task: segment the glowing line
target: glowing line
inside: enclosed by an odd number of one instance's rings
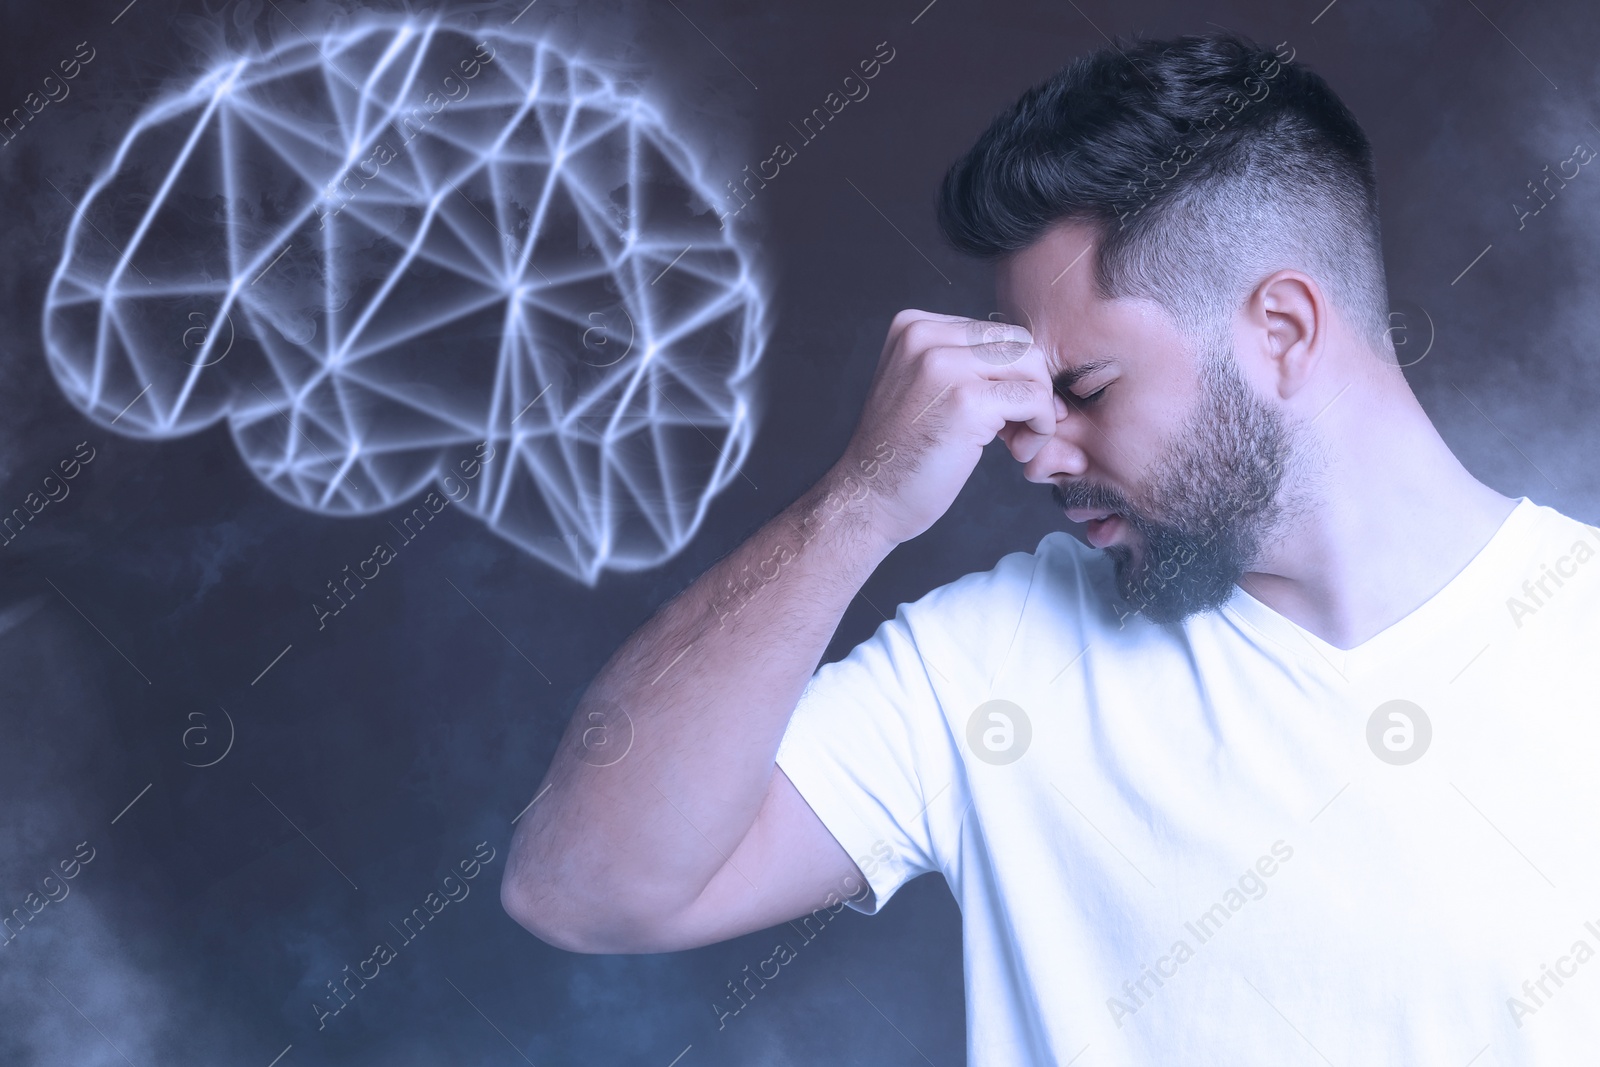
[[[87,216],[82,214],[81,208],[77,205],[49,179],[46,178],[47,183],[61,195],[63,199],[67,200],[68,204],[74,207],[74,226],[77,220],[80,216],[86,222],[114,249],[122,256],[126,259],[126,253],[106,236]],[[149,279],[140,271],[141,277],[145,277],[147,285],[151,284]],[[137,266],[133,266],[135,270],[138,270]]]
[[[64,250],[44,303],[46,349],[52,372],[74,403],[98,421],[135,437],[176,437],[226,418],[249,470],[286,500],[322,513],[369,513],[394,506],[444,475],[461,444],[492,439],[502,451],[464,507],[524,549],[591,584],[601,569],[640,570],[681,549],[751,449],[753,375],[765,338],[764,299],[745,246],[731,231],[701,229],[715,194],[698,162],[656,109],[592,66],[571,60],[534,38],[450,24],[439,18],[370,17],[347,29],[310,34],[273,3],[298,38],[260,57],[229,59],[137,116],[102,174],[73,207]],[[206,250],[175,247],[171,220],[215,170],[219,241]],[[231,339],[215,328],[174,364],[156,309],[190,329],[197,313],[246,335],[222,373],[206,371]],[[631,348],[600,367],[581,348],[596,310],[619,307],[630,319]],[[481,76],[430,86],[426,73],[447,49],[480,40]],[[660,212],[653,190],[676,184],[689,213]],[[263,222],[256,206],[267,189],[284,207]],[[548,394],[547,414],[526,427],[519,421]],[[286,79],[296,87],[295,114],[284,109]],[[677,270],[670,296],[658,283]],[[114,220],[103,232],[89,213]]]
[[[165,201],[183,168],[199,142],[210,117],[216,110],[222,97],[220,91],[213,95],[179,152],[178,157],[152,198],[149,207],[129,240],[128,249],[108,280],[107,286],[114,288],[124,263],[129,263],[149,229],[160,205]]]
[[[331,69],[350,84],[352,88],[358,88],[332,61],[321,48],[295,24],[274,0],[267,0],[274,8],[306,41],[324,60],[326,64],[326,69]]]

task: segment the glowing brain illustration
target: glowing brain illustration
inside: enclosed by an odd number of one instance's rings
[[[323,514],[379,512],[438,484],[500,535],[590,585],[604,568],[635,571],[669,558],[693,535],[714,495],[734,477],[751,443],[753,374],[764,343],[764,304],[749,252],[720,222],[696,157],[650,105],[597,70],[530,36],[399,19],[372,22],[226,63],[143,112],[80,202],[47,295],[43,326],[50,367],[70,400],[91,418],[128,435],[171,438],[225,420],[249,469],[286,500]]]

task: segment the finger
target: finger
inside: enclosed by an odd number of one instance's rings
[[[913,326],[908,341],[926,356],[937,354],[938,358],[968,369],[980,376],[1002,378],[1027,377],[1046,382],[1049,378],[1043,350],[1025,340],[1010,340],[971,345],[962,343],[962,338],[951,336],[934,325],[924,323]]]
[[[996,436],[1005,423],[1018,423],[1034,434],[1046,439],[1055,433],[1058,417],[1057,397],[1048,385],[1028,379],[1018,379],[984,382],[980,396],[992,419]]]
[[[1011,365],[1022,358],[1032,343],[1031,333],[1021,327],[1012,324],[985,320],[968,320],[963,326],[965,342],[983,362],[1002,367]]]
[[[966,317],[926,311],[918,309],[903,309],[895,315],[891,322],[888,334],[890,339],[895,339],[902,335],[911,324],[916,322],[933,323],[959,323],[968,321]]]
[[[971,354],[977,357],[978,363],[973,367],[980,376],[993,380],[1025,379],[1053,387],[1050,368],[1044,350],[1037,345],[1009,341],[983,346],[977,346],[970,349]]]
[[[891,328],[891,336],[913,350],[925,350],[936,347],[964,347],[982,350],[982,358],[998,365],[1006,365],[1015,361],[1032,341],[1031,333],[1015,324],[906,311],[897,315]]]
[[[1047,434],[1038,433],[1025,423],[1008,422],[998,435],[1004,442],[1010,452],[1017,461],[1025,464],[1031,461],[1054,436],[1054,432]],[[1068,411],[1065,402],[1058,396],[1053,395],[1053,402],[1056,420],[1058,424],[1067,417]]]
[[[1028,330],[1021,326],[1010,323],[989,320],[967,319],[963,326],[967,345],[974,346],[1004,342],[1019,342],[1027,344],[1032,343],[1032,335]]]
[[[1009,368],[1023,360],[1035,347],[1025,335],[1019,338],[986,341],[968,346],[973,355],[990,367],[1002,370]]]

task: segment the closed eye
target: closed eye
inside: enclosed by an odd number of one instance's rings
[[[1090,406],[1097,402],[1103,395],[1109,387],[1109,383],[1089,394],[1081,396],[1069,392],[1067,395],[1070,400],[1075,403],[1082,406]]]

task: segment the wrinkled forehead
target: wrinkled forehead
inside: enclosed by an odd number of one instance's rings
[[[1058,386],[1071,384],[1114,362],[1123,371],[1136,364],[1162,373],[1175,381],[1185,378],[1199,349],[1178,325],[1171,312],[1152,299],[1132,296],[1105,297],[1098,288],[1096,270],[1098,234],[1094,227],[1081,223],[1058,223],[1032,244],[999,260],[995,264],[996,317],[1028,329]]]

